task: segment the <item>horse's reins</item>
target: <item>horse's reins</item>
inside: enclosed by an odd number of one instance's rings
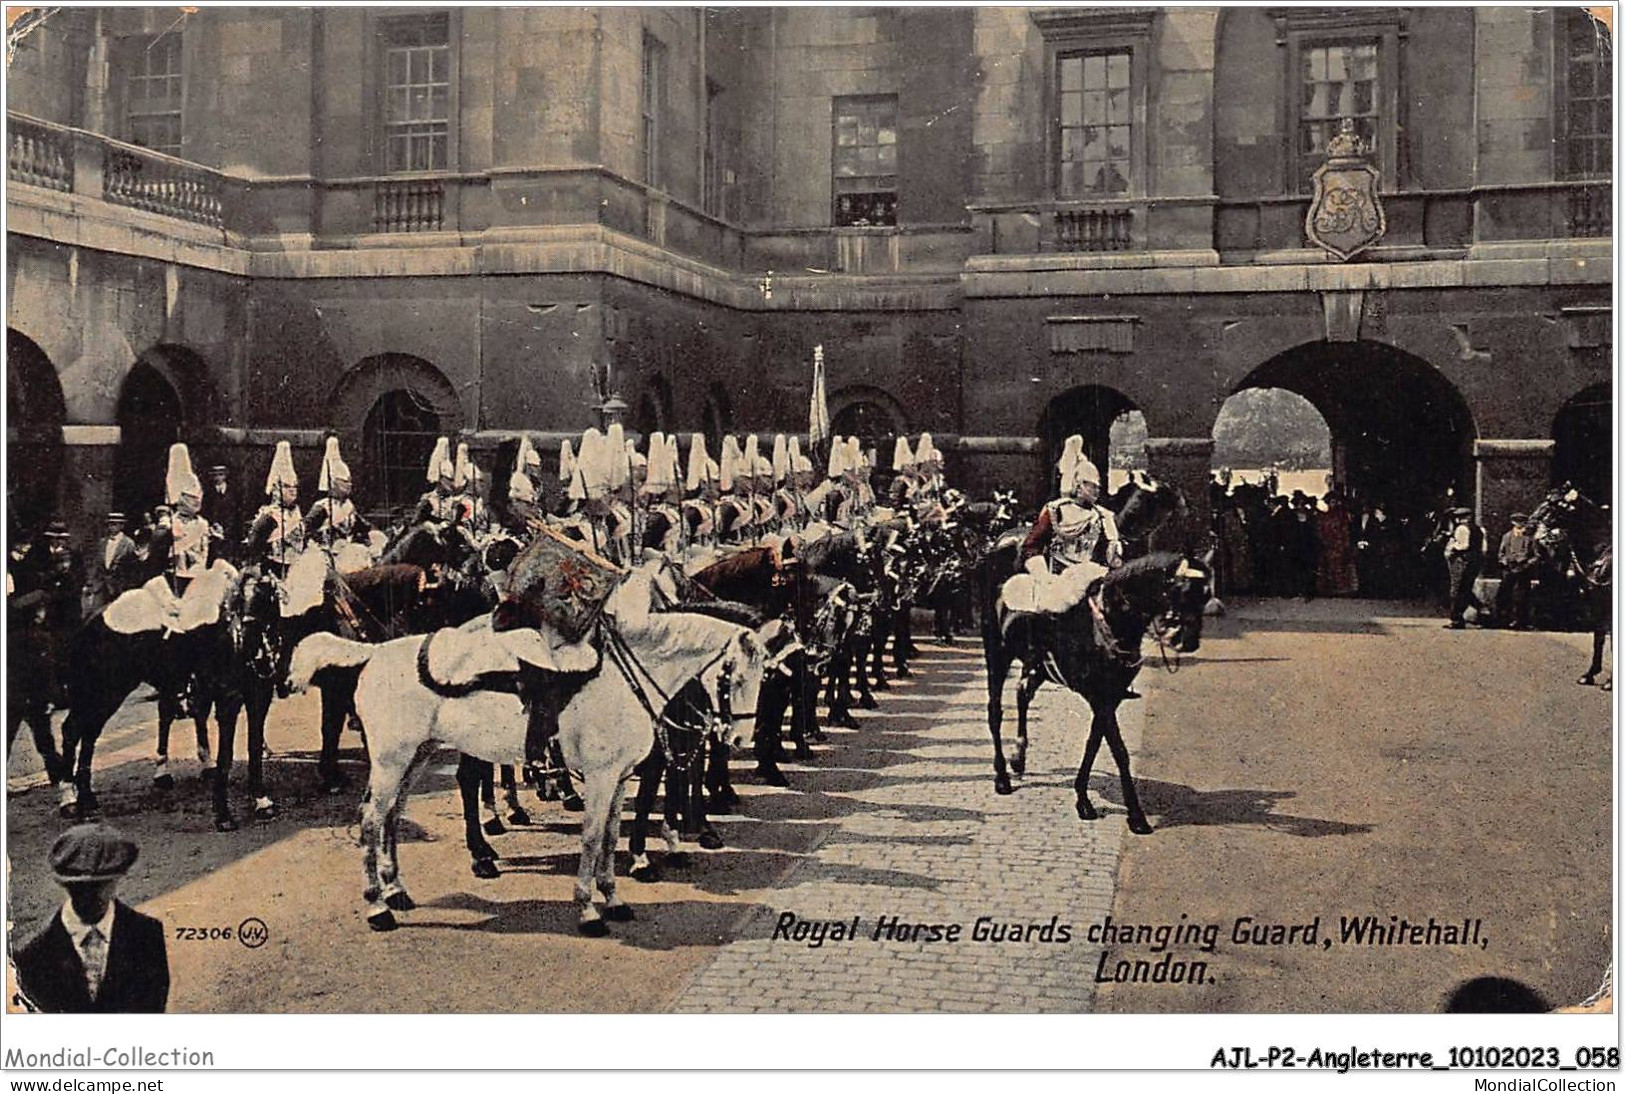
[[[625,680],[650,719],[666,763],[680,771],[687,769],[700,745],[680,759],[671,746],[670,729],[693,730],[706,728],[676,722],[665,714],[672,698],[637,657],[616,627],[606,621],[603,627],[606,654]],[[731,707],[733,665],[730,661],[719,678],[716,697],[717,709],[713,711],[711,728],[719,737],[734,723],[755,717],[755,713],[735,715]],[[729,653],[727,646],[694,673],[692,679],[699,679]],[[660,706],[656,706],[648,693],[650,688],[660,699]]]

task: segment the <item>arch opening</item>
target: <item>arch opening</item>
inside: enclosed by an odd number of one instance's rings
[[[1223,405],[1214,428],[1212,503],[1221,586],[1234,592],[1298,596],[1355,594],[1380,598],[1411,598],[1421,595],[1438,576],[1424,564],[1422,550],[1434,528],[1434,515],[1448,505],[1470,504],[1474,474],[1472,442],[1477,433],[1464,399],[1449,381],[1428,363],[1382,343],[1318,343],[1305,344],[1271,358],[1241,379]]]
[[[1323,418],[1330,436],[1330,473],[1333,484],[1349,497],[1366,506],[1381,503],[1404,518],[1418,518],[1435,509],[1449,492],[1459,499],[1468,499],[1474,478],[1471,452],[1476,429],[1464,399],[1451,383],[1427,362],[1387,345],[1373,342],[1337,343],[1318,342],[1302,345],[1271,358],[1243,378],[1233,392],[1276,387],[1303,397]]]
[[[174,384],[148,357],[142,356],[127,375],[118,402],[116,418],[121,431],[113,490],[114,505],[130,515],[132,523],[163,501],[169,446],[182,439],[185,420],[184,403]],[[194,452],[194,468],[198,461]]]
[[[1612,496],[1612,382],[1603,382],[1584,389],[1566,401],[1554,419],[1552,434],[1555,445],[1552,467],[1552,484],[1570,482],[1598,503],[1607,503]]]
[[[373,513],[381,514],[414,504],[425,488],[425,470],[438,436],[457,434],[463,427],[461,406],[456,390],[434,364],[409,354],[388,353],[361,360],[339,380],[331,400],[335,421],[343,425],[342,442],[362,454],[359,463],[350,460],[359,502]]]
[[[28,336],[7,328],[8,435],[6,439],[7,491],[14,529],[31,532],[50,520],[58,509],[64,456],[62,427],[66,419],[65,400],[54,365],[42,349]]]
[[[847,387],[830,397],[831,406],[830,427],[833,436],[857,437],[864,452],[874,451],[878,473],[889,473],[896,438],[908,433],[908,424],[902,411],[888,395],[878,389],[866,387]]]
[[[376,507],[392,514],[415,503],[426,487],[426,469],[437,439],[442,433],[441,419],[433,405],[409,388],[396,388],[379,395],[368,412],[362,430],[365,472],[362,479],[370,484],[369,496]]]
[[[1108,491],[1116,490],[1125,482],[1130,471],[1147,467],[1146,446],[1148,430],[1144,414],[1134,401],[1118,390],[1100,385],[1086,385],[1068,390],[1050,401],[1041,418],[1038,431],[1043,447],[1047,491],[1052,495],[1058,488],[1057,463],[1068,436],[1076,433],[1081,437],[1085,455],[1100,469]]]

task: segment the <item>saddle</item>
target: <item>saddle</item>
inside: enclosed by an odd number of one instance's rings
[[[562,636],[533,629],[494,631],[490,614],[457,628],[446,628],[427,634],[418,648],[417,661],[420,683],[441,695],[464,695],[483,690],[517,693],[519,675],[525,665],[564,675],[594,675],[601,666],[602,650],[595,633],[573,643],[565,641]]]
[[[153,631],[185,633],[217,623],[238,574],[228,562],[218,559],[203,575],[193,580],[181,597],[176,597],[163,576],[155,577],[144,585],[121,594],[103,612],[103,622],[112,632],[124,634],[136,634]]]

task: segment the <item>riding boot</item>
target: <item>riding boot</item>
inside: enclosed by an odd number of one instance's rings
[[[527,713],[525,749],[525,761],[527,765],[545,766],[548,759],[548,744],[558,734],[560,706],[556,674],[527,663],[521,663],[519,692]]]

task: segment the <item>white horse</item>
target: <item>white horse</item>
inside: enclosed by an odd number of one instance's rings
[[[696,678],[729,724],[728,744],[745,748],[751,743],[759,687],[779,646],[793,639],[782,623],[773,620],[757,631],[694,612],[650,612],[651,577],[635,573],[612,594],[605,606],[606,651],[600,669],[569,700],[559,714],[559,738],[567,765],[580,774],[584,804],[581,854],[574,894],[582,933],[601,937],[608,932],[604,920],[631,921],[634,912],[616,895],[613,856],[618,840],[626,780],[656,744],[656,721],[668,697]],[[523,763],[527,718],[520,699],[510,690],[478,690],[452,695],[424,684],[418,662],[427,638],[409,637],[371,646],[320,633],[305,640],[295,652],[290,678],[295,687],[306,686],[321,669],[360,669],[354,706],[367,732],[372,771],[361,815],[369,925],[378,931],[396,927],[393,913],[415,907],[400,879],[395,837],[403,798],[417,769],[437,742],[491,763]],[[602,915],[592,901],[594,883],[606,900]]]

